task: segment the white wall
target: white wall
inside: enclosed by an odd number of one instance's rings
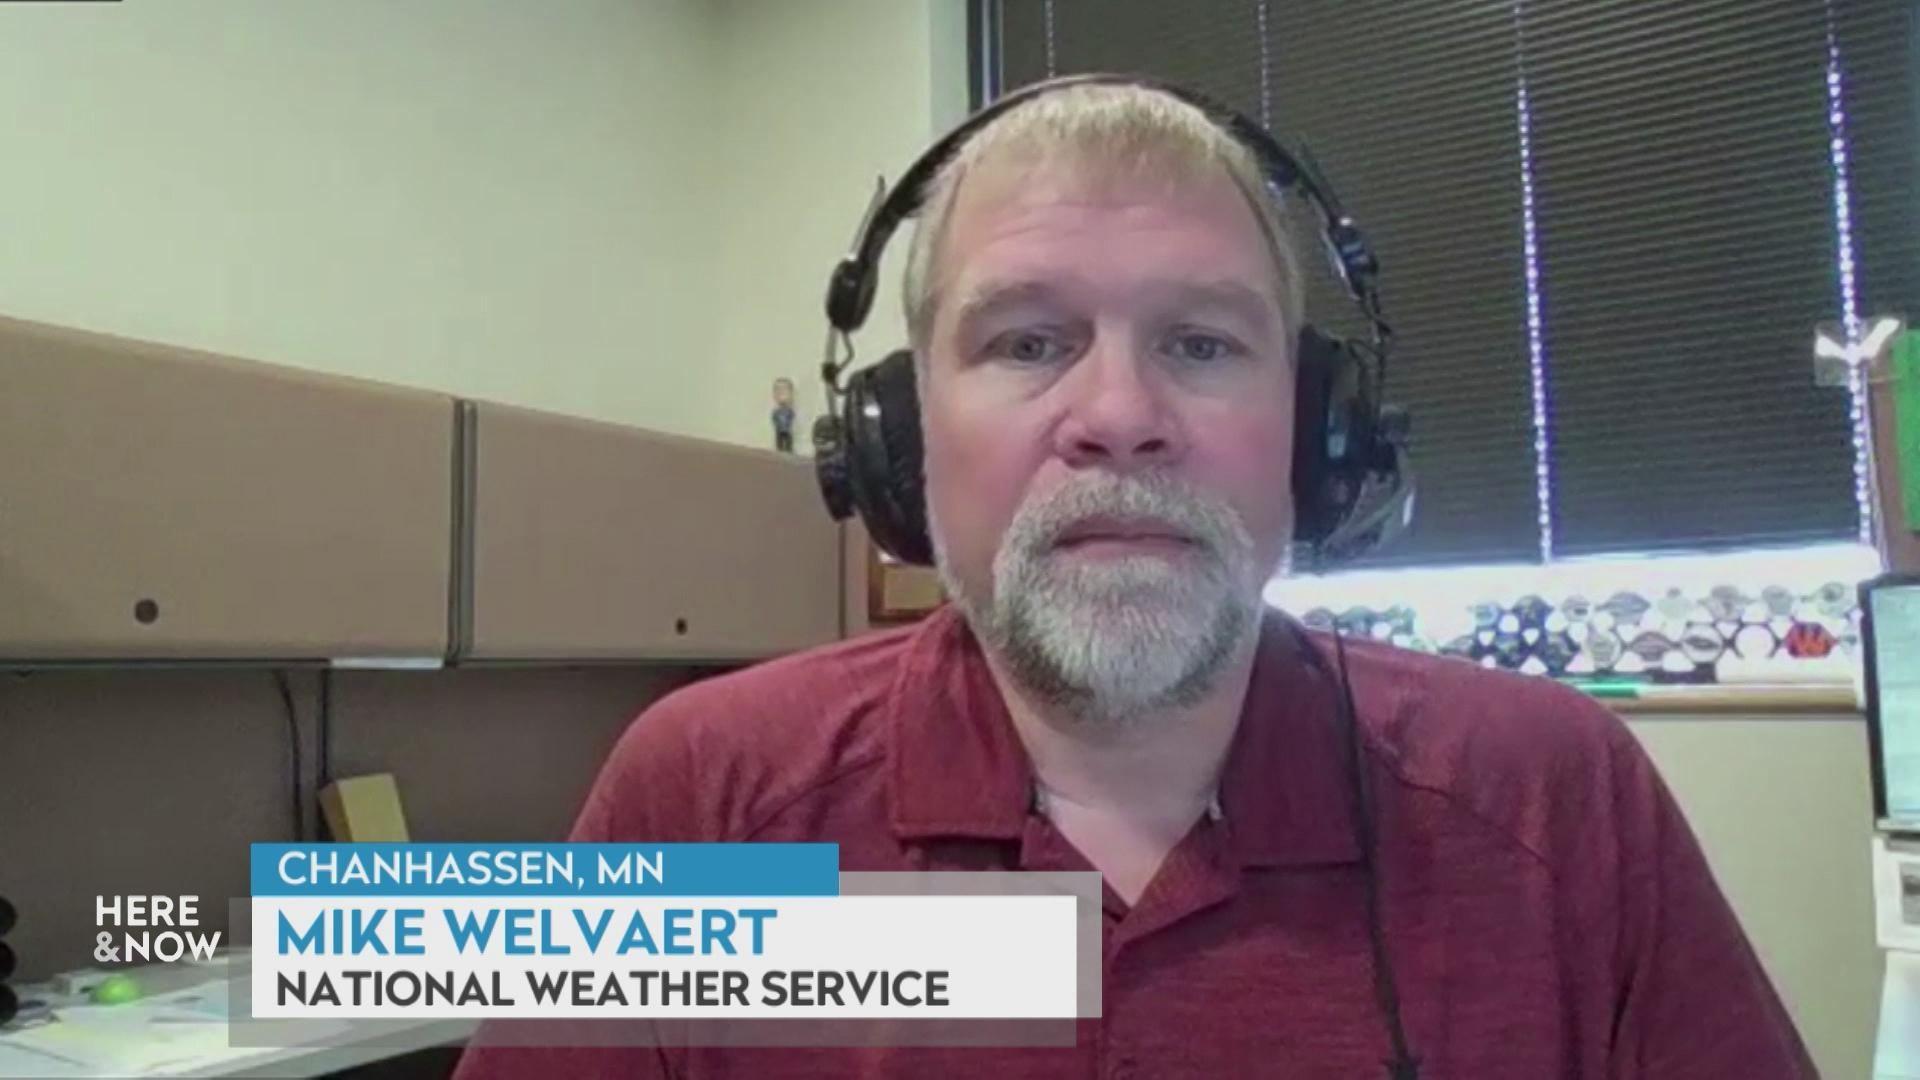
[[[823,277],[858,217],[861,177],[899,169],[929,136],[935,68],[963,89],[964,24],[958,0],[587,0],[537,4],[506,0],[167,0],[163,3],[0,5],[0,313],[697,435],[766,445],[767,384],[777,371],[799,378],[810,401]]]
[[[822,304],[830,270],[850,246],[879,176],[896,179],[938,132],[964,116],[966,104],[964,5],[958,0],[838,0],[832,3],[794,3],[787,0],[720,0],[718,81],[721,111],[737,119],[739,137],[725,140],[716,190],[722,208],[715,331],[727,364],[715,373],[721,428],[751,432],[749,441],[766,444],[771,380],[781,374],[793,379],[799,391],[799,443],[824,404],[818,376],[826,327]],[[906,341],[897,288],[906,235],[890,248],[874,313],[856,343],[862,361],[876,359]]]
[[[1881,957],[1874,941],[1870,846],[1872,819],[1865,726],[1859,717],[1641,717],[1629,723],[1653,757],[1700,840],[1718,879],[1791,1012],[1824,1077],[1868,1077],[1879,1008]]]

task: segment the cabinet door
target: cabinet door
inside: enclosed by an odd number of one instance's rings
[[[446,653],[452,518],[454,401],[448,397],[89,333],[0,318],[0,662],[441,657]]]
[[[838,527],[823,510],[808,459],[485,403],[476,405],[471,647],[464,655],[476,660],[677,659],[752,660],[834,640],[840,633],[841,568]]]

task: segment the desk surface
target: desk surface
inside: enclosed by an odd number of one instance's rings
[[[399,1021],[308,1026],[300,1046],[235,1046],[228,1010],[235,976],[223,956],[210,963],[134,970],[146,991],[140,1001],[116,1006],[92,1006],[79,997],[60,998],[47,987],[21,987],[27,997],[43,996],[51,1008],[45,1016],[0,1027],[0,1077],[312,1077],[466,1039],[476,1026],[471,1020]]]
[[[204,1068],[155,1075],[179,1077],[253,1077],[300,1078],[320,1076],[424,1049],[463,1042],[471,1035],[477,1025],[471,1020],[438,1020],[409,1025],[403,1033],[375,1037],[375,1041],[326,1046],[308,1046],[260,1050],[248,1056],[208,1063]]]
[[[1648,686],[1636,688],[1634,696],[1600,698],[1610,709],[1625,714],[1671,714],[1804,715],[1860,718],[1861,706],[1852,685],[1817,683],[1795,684],[1765,684],[1733,683],[1725,684]]]

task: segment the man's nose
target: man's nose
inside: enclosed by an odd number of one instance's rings
[[[1184,443],[1164,385],[1141,350],[1121,341],[1096,345],[1075,366],[1062,390],[1069,394],[1064,421],[1058,429],[1058,455],[1073,467],[1097,466],[1125,470],[1165,465],[1183,452]]]

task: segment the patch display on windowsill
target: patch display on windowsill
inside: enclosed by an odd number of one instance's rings
[[[1340,611],[1318,606],[1300,616],[1309,627],[1390,642],[1405,648],[1462,658],[1488,667],[1554,676],[1638,676],[1661,682],[1718,682],[1762,669],[1784,676],[1852,663],[1859,647],[1860,615],[1855,587],[1833,580],[1806,594],[1778,584],[1753,592],[1722,584],[1696,594],[1672,587],[1652,599],[1632,591],[1617,591],[1598,600],[1575,594],[1553,599],[1533,593],[1502,603],[1486,600],[1467,609],[1468,625],[1454,611],[1425,621],[1411,606],[1397,605],[1380,610],[1360,605]],[[1453,624],[1436,632],[1434,624]]]

